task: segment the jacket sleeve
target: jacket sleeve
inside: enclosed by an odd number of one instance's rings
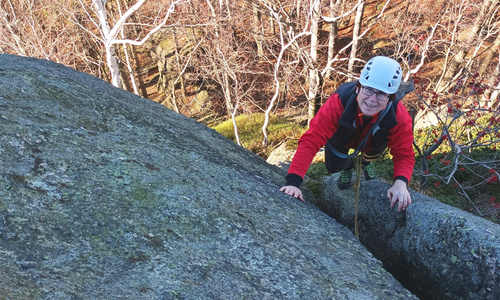
[[[291,185],[299,187],[314,157],[320,148],[324,146],[337,130],[337,125],[343,111],[343,107],[339,95],[335,93],[329,97],[325,103],[319,110],[315,117],[310,121],[309,128],[301,137],[298,142],[298,147],[290,166],[287,177],[287,185]]]
[[[390,152],[394,165],[394,180],[399,179],[403,180],[407,183],[410,181],[415,163],[415,155],[413,149],[413,139],[412,120],[410,115],[404,105],[399,101],[396,111],[397,125],[389,131],[388,140],[388,148],[390,148]]]

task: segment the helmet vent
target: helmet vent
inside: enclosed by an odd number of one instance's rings
[[[399,68],[394,72],[397,73],[393,76],[393,80],[394,78],[395,80],[399,78],[400,73],[400,69]]]

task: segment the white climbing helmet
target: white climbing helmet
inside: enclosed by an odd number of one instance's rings
[[[365,65],[361,73],[359,81],[361,85],[373,88],[388,94],[395,94],[397,91],[400,85],[402,77],[402,71],[401,67],[397,61],[391,58],[383,56],[377,56],[370,59]]]

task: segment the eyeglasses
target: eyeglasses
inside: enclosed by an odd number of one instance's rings
[[[384,102],[388,100],[389,99],[389,95],[385,93],[378,91],[368,87],[362,86],[362,90],[361,88],[363,94],[369,97],[373,95],[374,94],[376,94],[376,99],[379,101]]]

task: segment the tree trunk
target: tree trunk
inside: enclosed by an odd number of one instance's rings
[[[497,54],[500,48],[500,34],[497,33],[497,36],[492,46],[488,49],[484,55],[484,57],[481,61],[481,63],[478,71],[479,75],[484,75],[485,72],[487,68],[491,63],[493,61],[493,57]]]
[[[95,5],[101,28],[103,35],[104,43],[106,54],[106,58],[113,86],[121,88],[120,72],[118,60],[116,56],[115,46],[112,43],[113,36],[112,38],[110,33],[111,29],[107,20],[106,11],[102,1],[97,0],[93,0],[93,4]]]
[[[130,80],[134,94],[139,95],[139,90],[136,82],[136,78],[133,66],[132,65],[128,48],[129,45],[125,44],[123,46],[124,57],[125,56],[126,67],[129,73]],[[130,48],[134,47],[130,45]],[[126,81],[125,79],[124,82]]]
[[[257,54],[259,58],[259,60],[262,60],[264,56],[263,50],[262,39],[263,32],[262,29],[262,19],[261,14],[256,3],[253,3],[252,6],[254,31],[254,35],[256,43],[257,49]]]
[[[500,51],[498,57],[499,61],[494,71],[491,75],[488,82],[488,90],[487,88],[481,98],[481,102],[486,103],[487,108],[498,109],[500,103],[500,99],[499,95],[500,91],[500,82],[498,82],[498,78],[500,78]]]
[[[301,10],[301,4],[302,0],[296,0],[296,4],[295,11],[296,22],[300,24],[301,22],[302,24],[301,19],[301,15],[302,17]]]
[[[142,66],[134,46],[132,44],[131,46],[131,56],[134,62],[134,68],[136,76],[137,81],[138,79],[140,93],[142,97],[146,98],[150,98],[149,97],[144,79],[144,73],[142,70],[141,72]]]
[[[186,89],[184,79],[184,74],[180,59],[181,59],[181,55],[178,50],[179,48],[177,33],[174,28],[173,32],[175,47],[174,46],[175,51],[175,55],[177,67],[177,72],[179,75],[178,80],[180,81],[181,89],[182,99],[186,99]],[[172,98],[176,101],[176,98],[175,93],[177,80],[174,82],[172,94]]]
[[[361,30],[361,28],[363,16],[366,0],[358,0],[359,5],[357,10],[354,27],[353,30],[353,43],[351,49],[350,57],[348,65],[348,70],[349,76],[352,81],[353,77],[354,65],[357,54],[359,37]]]
[[[138,90],[137,94],[145,98],[149,98],[145,82],[144,84],[143,74],[141,71],[141,63],[136,51],[135,46],[130,44],[130,58],[133,63],[131,74],[131,79],[138,81],[138,87],[136,87]],[[140,24],[140,22],[135,15],[131,15],[130,18],[132,23]],[[132,29],[136,37],[140,35],[139,34],[137,26],[133,26]],[[124,2],[125,7],[127,10],[131,8],[128,3]],[[124,33],[122,28],[122,38],[125,39]],[[129,44],[124,44],[123,47],[126,48]],[[122,15],[120,12],[120,18]]]
[[[320,105],[319,100],[319,91],[320,81],[319,79],[320,75],[319,71],[317,67],[317,50],[318,46],[319,24],[320,0],[314,0],[312,14],[311,19],[311,53],[310,51],[311,59],[311,64],[309,72],[309,88],[308,99],[309,103],[308,110],[308,123],[314,117],[318,110]]]
[[[278,25],[274,18],[270,18],[270,25],[272,32],[273,35],[277,35],[279,30],[279,23]],[[270,5],[275,12],[276,10],[276,5],[273,3],[270,4]]]
[[[112,85],[116,87],[121,88],[120,72],[118,60],[116,56],[115,46],[111,44],[107,44],[105,47],[107,64],[108,66],[111,78]]]
[[[449,85],[453,81],[453,77],[456,75],[457,71],[464,61],[467,54],[474,45],[473,41],[477,38],[478,34],[483,26],[486,18],[484,17],[487,15],[491,5],[493,5],[493,1],[497,2],[497,0],[484,0],[481,6],[480,11],[474,22],[473,26],[469,28],[465,41],[463,43],[464,46],[459,49],[456,53],[450,60],[448,64],[448,68],[446,69],[442,80],[439,85],[436,89],[436,92],[440,93],[444,91]]]
[[[338,35],[338,25],[337,21],[330,23],[330,29],[328,43],[328,62],[332,61],[334,57],[335,51],[335,41]],[[330,17],[334,18],[338,16],[338,12],[341,2],[341,0],[330,0]],[[330,78],[331,74],[331,70],[329,69],[328,69],[325,74],[325,78]]]
[[[231,117],[233,113],[234,107],[232,103],[231,88],[230,77],[228,73],[229,72],[225,58],[222,55],[222,59],[217,62],[214,59],[212,62],[213,70],[217,70],[219,66],[220,68],[220,78],[219,82],[222,88],[226,106],[227,117]],[[212,4],[209,0],[205,0],[209,6],[211,13],[211,17],[213,21],[218,22],[218,18]],[[216,41],[220,41],[220,35],[219,28],[220,24],[219,23],[215,26],[214,30]],[[216,47],[218,55],[223,52],[222,51],[218,42],[215,47]],[[222,0],[219,0],[219,5],[222,5]],[[223,65],[220,66],[222,60]]]

